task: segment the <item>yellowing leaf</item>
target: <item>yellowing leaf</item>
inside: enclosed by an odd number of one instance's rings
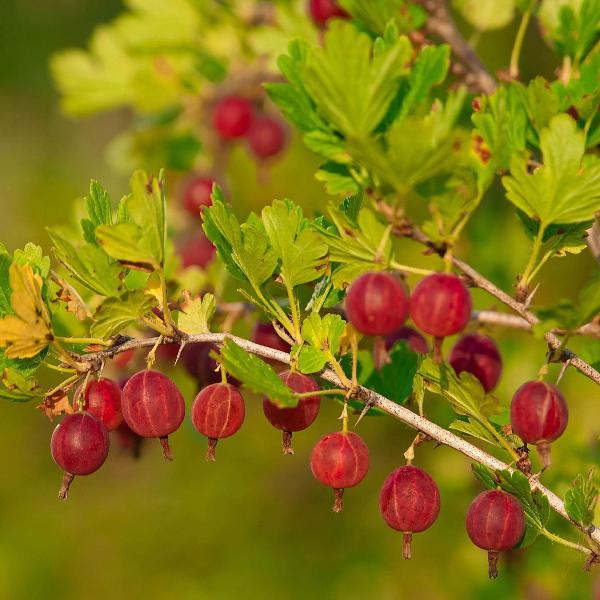
[[[9,280],[11,291],[11,305],[15,314],[7,316],[0,320],[0,346],[6,347],[6,354],[8,358],[31,358],[47,347],[53,339],[49,313],[41,295],[42,281],[41,277],[35,274],[29,264],[21,265],[14,263],[9,268]]]

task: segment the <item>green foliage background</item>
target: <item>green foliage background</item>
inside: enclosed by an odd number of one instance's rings
[[[417,461],[435,477],[442,490],[442,512],[433,529],[415,537],[412,562],[403,562],[400,536],[385,526],[378,513],[378,490],[387,473],[397,466],[414,433],[385,417],[365,419],[359,429],[371,449],[372,467],[363,485],[348,491],[345,511],[342,516],[330,513],[331,491],[313,481],[308,462],[310,448],[320,435],[336,427],[339,405],[326,402],[314,427],[295,437],[295,457],[280,454],[278,433],[265,422],[258,399],[249,398],[246,423],[238,436],[220,444],[217,464],[204,463],[204,443],[187,422],[173,438],[174,464],[165,464],[156,445],[148,443],[139,462],[134,461],[114,444],[108,463],[95,476],[77,481],[67,504],[54,499],[60,475],[50,456],[48,445],[52,427],[32,406],[5,403],[0,408],[0,598],[172,598],[187,599],[272,598],[382,599],[491,598],[589,599],[598,575],[582,573],[580,557],[543,539],[525,551],[512,553],[501,566],[501,578],[488,582],[484,554],[469,543],[463,526],[468,503],[481,488],[466,459],[448,448],[420,447]],[[1,198],[0,237],[11,250],[29,240],[50,247],[44,227],[64,222],[73,198],[85,192],[90,175],[104,182],[115,198],[127,186],[105,161],[104,147],[128,119],[125,112],[76,122],[60,117],[47,68],[48,56],[55,50],[84,43],[93,27],[117,14],[121,7],[116,0],[60,1],[4,0],[0,7],[0,146]],[[276,197],[289,196],[309,213],[325,201],[322,186],[312,178],[319,162],[296,139],[264,182],[243,148],[235,151],[229,166],[231,197],[241,216]],[[529,245],[508,203],[497,201],[491,195],[472,218],[459,254],[506,290],[525,261]],[[570,404],[571,418],[567,433],[554,448],[554,465],[546,483],[562,495],[572,476],[597,461],[600,408],[596,386],[570,369],[561,386]],[[506,367],[497,395],[505,406],[518,385],[536,374],[543,357],[544,343],[522,333],[497,331]],[[538,299],[548,305],[566,297],[560,282],[568,281],[573,296],[595,268],[593,260],[569,255],[547,266]],[[478,50],[492,70],[507,63],[516,24],[483,36]],[[529,30],[523,58],[524,80],[535,74],[550,75],[556,65],[534,29]],[[430,266],[436,260],[419,256],[419,248],[404,249],[407,264]],[[453,418],[448,407],[429,405],[430,415],[445,425]],[[174,375],[191,402],[194,384],[178,369]],[[550,524],[567,535],[574,535],[555,514]],[[475,291],[475,305],[489,307],[489,299]]]

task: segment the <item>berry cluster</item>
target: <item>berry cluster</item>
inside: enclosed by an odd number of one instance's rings
[[[147,369],[133,374],[121,389],[115,382],[103,378],[91,382],[76,394],[78,412],[66,416],[53,432],[51,444],[52,456],[65,473],[58,497],[65,499],[74,476],[91,474],[104,463],[109,451],[109,431],[117,430],[124,437],[159,438],[165,459],[172,460],[168,438],[183,422],[186,409],[183,397],[175,384],[159,371]],[[360,276],[348,289],[345,306],[347,316],[356,329],[365,335],[386,336],[386,346],[401,338],[416,352],[428,352],[428,343],[419,332],[404,325],[408,315],[421,330],[439,339],[462,331],[471,317],[470,293],[458,277],[446,274],[431,274],[418,284],[410,297],[406,285],[389,273],[373,272]],[[217,440],[235,435],[246,418],[244,399],[236,382],[221,375],[208,343],[184,348],[183,363],[190,374],[198,380],[201,388],[191,406],[191,420],[194,428],[208,439],[207,461],[214,461]],[[379,500],[382,517],[390,527],[404,534],[404,558],[410,558],[412,534],[427,530],[435,521],[440,511],[440,493],[433,478],[410,462],[388,475],[382,487]],[[499,552],[514,548],[524,536],[525,524],[523,508],[515,497],[500,489],[483,492],[470,505],[466,519],[467,533],[475,545],[488,551],[489,575],[496,578]],[[549,444],[565,430],[568,414],[566,402],[556,387],[540,381],[531,381],[521,386],[514,395],[511,406],[512,429],[526,443],[537,444],[544,467],[549,464]],[[358,434],[348,431],[345,416],[343,429],[323,436],[313,448],[310,463],[314,478],[334,490],[333,512],[342,512],[344,490],[357,485],[366,477],[369,467],[369,448]],[[313,378],[294,370],[285,370],[278,376],[299,398],[294,408],[281,408],[265,397],[262,410],[269,422],[282,433],[284,454],[293,454],[291,443],[292,434],[307,429],[317,418],[320,407],[319,387]],[[467,334],[460,338],[450,352],[450,362],[458,374],[463,371],[474,374],[487,392],[496,386],[501,372],[501,357],[493,341],[481,335]],[[252,335],[254,342],[288,352],[290,348],[270,324],[257,323]],[[178,349],[173,343],[162,347],[162,351],[171,355]]]

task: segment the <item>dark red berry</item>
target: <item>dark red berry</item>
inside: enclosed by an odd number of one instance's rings
[[[344,9],[340,7],[336,0],[310,0],[309,5],[309,9],[312,19],[318,26],[323,27],[332,18],[349,18],[349,14]]]
[[[440,496],[438,488],[434,480],[424,471],[411,465],[406,465],[395,470],[386,479],[381,490],[379,500],[381,513],[384,519],[391,528],[403,532],[404,536],[404,559],[411,559],[411,549],[412,533],[420,532],[430,527],[437,518],[440,508]]]
[[[402,340],[406,341],[410,350],[416,353],[425,354],[429,352],[429,348],[426,340],[418,331],[408,326],[402,326],[398,331],[387,336],[385,340],[386,349],[390,350],[397,341]]]
[[[220,99],[214,108],[213,117],[213,125],[220,136],[226,139],[234,139],[246,135],[251,125],[253,118],[253,109],[251,103],[246,99],[234,96],[230,96]]]
[[[125,421],[122,421],[115,431],[120,447],[129,452],[136,459],[140,457],[143,438],[132,431]]]
[[[75,476],[89,475],[99,469],[105,461],[109,451],[109,439],[107,429],[100,420],[87,412],[78,412],[67,416],[56,426],[51,439],[51,451],[53,459],[64,471],[63,481],[58,495],[62,500],[67,498],[69,487]]]
[[[112,431],[118,427],[122,420],[121,403],[121,389],[115,382],[109,379],[102,378],[97,380],[91,381],[86,385],[83,401],[83,409],[103,422],[108,431]]]
[[[200,217],[200,213],[201,209],[212,204],[211,196],[214,183],[214,179],[203,177],[193,177],[186,182],[183,194],[183,201],[185,209],[193,216]]]
[[[205,344],[194,344],[186,345],[182,353],[182,361],[185,368],[188,373],[197,380],[200,385],[204,386],[220,382],[222,377],[217,369],[218,365],[217,361],[210,356],[210,352],[218,350],[215,345]]]
[[[258,321],[255,325],[252,332],[252,341],[257,344],[279,350],[286,353],[290,353],[290,345],[277,334],[272,324]]]
[[[450,353],[449,362],[458,375],[462,372],[469,372],[478,379],[487,393],[495,388],[499,380],[502,370],[502,359],[496,344],[491,338],[478,334],[468,334],[461,337],[455,344]]]
[[[437,338],[443,338],[461,331],[466,325],[470,319],[472,304],[469,292],[459,277],[451,274],[437,273],[428,276],[419,282],[412,293],[410,300],[410,315],[416,326],[421,330]]]
[[[186,241],[179,249],[179,253],[183,267],[187,268],[192,266],[196,266],[204,269],[213,261],[216,251],[215,247],[202,231],[196,233],[194,237]]]
[[[168,436],[179,428],[185,416],[185,403],[181,393],[173,381],[158,371],[145,370],[132,375],[126,385],[122,394],[122,410],[124,419],[127,424],[134,432],[142,437],[159,439],[163,448],[163,454],[166,460],[173,460],[168,441]]]
[[[511,404],[511,423],[513,432],[521,438],[525,443],[536,444],[542,464],[545,468],[550,465],[550,443],[562,435],[568,423],[568,406],[561,392],[553,385],[540,381],[531,381],[523,384],[514,395]]]
[[[310,426],[317,417],[320,407],[320,395],[300,397],[297,406],[292,408],[280,408],[266,398],[263,399],[263,410],[266,417],[272,425],[283,432],[283,454],[294,454],[291,444],[292,432],[302,431]],[[278,376],[293,391],[299,393],[316,392],[319,388],[316,382],[310,377],[299,372],[285,371]]]
[[[135,352],[134,348],[120,353],[114,356],[112,363],[116,368],[120,370],[124,369],[130,362],[134,358]]]
[[[179,353],[180,344],[174,343],[170,343],[166,344],[160,344],[157,349],[156,354],[157,359],[171,366],[173,365]]]
[[[325,485],[334,489],[335,497],[333,512],[341,512],[343,508],[343,497],[344,489],[358,485],[363,480],[367,473],[369,465],[369,452],[367,446],[360,436],[353,432],[336,432],[323,436],[312,450],[311,459],[311,467],[314,477]]]
[[[209,438],[206,459],[210,461],[215,461],[215,450],[218,439],[229,437],[236,433],[242,425],[245,417],[245,407],[243,397],[233,385],[224,383],[216,383],[206,387],[197,394],[192,407],[192,422],[197,431]]]
[[[280,153],[286,144],[286,133],[284,127],[278,120],[268,116],[262,116],[254,119],[247,135],[247,141],[250,148],[253,153],[257,158],[262,159],[268,158],[276,155]]]
[[[347,293],[345,301],[345,308],[348,319],[357,330],[366,335],[388,335],[397,331],[407,318],[408,314],[409,301],[405,289],[398,279],[389,273],[379,272],[371,272],[362,275],[353,282]]]
[[[499,552],[512,549],[519,543],[525,533],[525,515],[520,503],[515,497],[501,490],[488,490],[478,495],[469,507],[466,519],[466,527],[468,535],[474,544],[488,552],[489,578],[496,578],[498,574],[497,567]]]

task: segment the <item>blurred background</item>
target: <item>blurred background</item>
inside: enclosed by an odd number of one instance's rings
[[[426,444],[418,448],[417,463],[432,474],[442,490],[442,511],[431,530],[414,536],[412,561],[403,562],[401,536],[384,525],[378,510],[379,487],[388,473],[403,462],[402,454],[415,435],[401,424],[380,416],[363,420],[358,430],[370,446],[372,467],[361,486],[347,491],[344,514],[331,514],[332,492],[314,481],[309,466],[310,449],[321,435],[338,427],[339,404],[325,401],[316,425],[294,437],[295,456],[282,456],[279,435],[264,419],[259,399],[248,398],[246,423],[238,435],[219,444],[217,463],[204,462],[205,443],[187,422],[171,439],[176,461],[165,465],[157,441],[146,442],[137,461],[114,441],[107,465],[92,477],[76,479],[68,503],[56,500],[61,474],[49,455],[49,440],[53,426],[33,405],[1,404],[0,415],[0,597],[12,600],[39,598],[174,598],[187,599],[278,598],[385,599],[524,598],[533,600],[590,598],[597,573],[583,573],[581,556],[541,538],[528,550],[513,552],[501,560],[499,580],[488,582],[485,553],[470,544],[463,525],[468,504],[481,489],[464,457],[449,449]],[[1,196],[0,239],[11,250],[33,240],[49,253],[50,243],[44,227],[66,221],[74,199],[85,194],[90,177],[101,180],[116,199],[126,191],[127,177],[113,169],[105,157],[106,144],[129,123],[126,110],[77,121],[61,116],[47,64],[52,53],[68,46],[83,46],[96,25],[111,19],[124,8],[118,0],[3,0],[0,4],[0,150]],[[295,138],[282,158],[266,173],[259,173],[244,149],[236,150],[229,163],[228,178],[232,201],[241,214],[285,195],[312,211],[327,200],[321,185],[312,178],[319,162]],[[507,290],[525,261],[528,243],[512,211],[497,188],[490,193],[470,224],[460,255]],[[568,370],[560,384],[572,410],[568,432],[553,448],[554,465],[543,481],[562,495],[575,475],[597,461],[600,408],[597,388],[573,370]],[[505,360],[504,376],[496,394],[505,406],[521,382],[534,377],[544,358],[544,343],[520,332],[494,331]],[[555,260],[546,270],[537,300],[541,303],[558,302],[566,293],[557,282],[569,280],[569,293],[575,294],[596,266],[588,253]],[[478,48],[492,70],[505,66],[514,34],[515,24],[482,37]],[[551,77],[556,64],[535,30],[530,30],[524,58],[525,77],[537,72]],[[430,399],[426,412],[443,425],[453,418],[440,399]],[[434,259],[422,257],[416,247],[402,248],[404,262],[431,266]],[[178,367],[173,373],[190,403],[195,392],[193,382]],[[550,528],[571,537],[576,535],[559,517],[551,516]],[[489,297],[474,293],[478,308],[494,307]]]

